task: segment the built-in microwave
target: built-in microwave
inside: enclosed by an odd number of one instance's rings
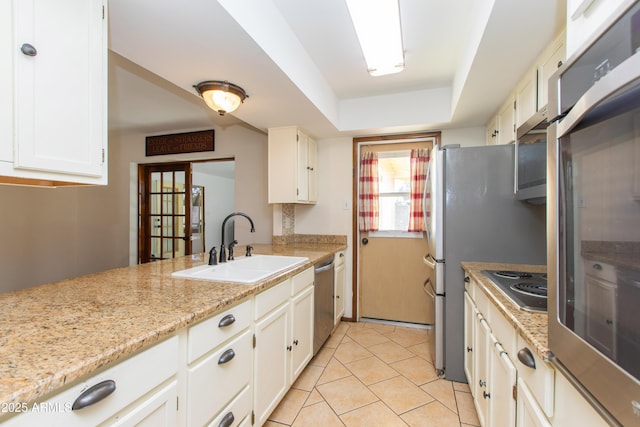
[[[517,129],[517,136],[515,145],[514,190],[517,199],[526,201],[535,204],[542,204],[546,202],[546,186],[547,170],[546,165],[547,139],[546,130],[548,125],[547,120],[547,110],[546,105]]]
[[[549,81],[549,107],[551,124],[548,128],[547,254],[549,334],[550,360],[611,426],[640,425],[640,255],[640,0],[625,0],[601,30],[554,74]]]

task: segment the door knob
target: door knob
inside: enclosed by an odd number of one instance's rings
[[[369,241],[368,242],[368,238],[364,237],[366,238],[362,238],[362,240],[361,240],[363,245],[367,245]]]

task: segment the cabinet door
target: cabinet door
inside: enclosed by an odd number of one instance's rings
[[[475,371],[475,400],[478,418],[482,426],[488,425],[489,402],[490,392],[488,388],[488,384],[490,375],[490,338],[491,332],[487,322],[479,312],[476,317],[476,324],[474,332],[474,349]]]
[[[309,150],[308,141],[309,139],[307,135],[299,131],[297,132],[297,150],[298,156],[297,163],[298,167],[297,194],[297,199],[300,201],[305,201],[309,200],[308,176],[309,172],[308,158]]]
[[[529,389],[523,381],[518,380],[517,389],[517,406],[516,427],[551,427],[541,408],[537,404],[535,399]]]
[[[588,341],[607,356],[615,359],[616,355],[616,298],[616,286],[612,283],[594,278],[589,276],[585,276],[586,293],[587,321],[587,333]]]
[[[293,383],[304,369],[313,356],[314,301],[314,287],[310,286],[294,297],[291,302],[291,330],[290,343],[287,349],[291,355],[291,363],[289,383]]]
[[[513,393],[516,382],[517,372],[515,366],[503,348],[492,335],[491,345],[491,373],[489,383],[490,394],[489,403],[490,425],[494,427],[514,427],[516,419],[516,402]]]
[[[548,102],[548,81],[551,76],[559,67],[565,59],[565,46],[563,41],[561,40],[551,51],[548,57],[546,57],[540,65],[538,73],[539,77],[538,88],[538,100],[539,98],[538,109],[547,106]]]
[[[139,427],[172,427],[177,425],[177,414],[176,405],[178,397],[177,392],[177,381],[173,381],[166,386],[141,403],[132,411],[123,416],[114,417],[114,423],[109,425],[116,427],[134,426]]]
[[[308,192],[308,202],[317,202],[317,144],[314,138],[308,137],[307,146],[307,158],[308,174],[307,178]]]
[[[493,145],[497,144],[498,138],[497,139],[498,131],[499,119],[497,115],[492,117],[487,124],[486,128],[485,143],[487,145]]]
[[[499,111],[497,143],[500,144],[508,144],[515,141],[515,99],[511,96]]]
[[[54,2],[43,0],[14,0],[16,47],[27,43],[33,45],[38,52],[33,56],[23,54],[19,47],[14,50],[15,68],[15,121],[16,125],[14,163],[15,168],[31,170],[67,173],[100,178],[103,174],[103,150],[106,139],[106,80],[107,60],[106,13],[103,0],[63,0]]]
[[[476,322],[476,316],[477,310],[469,294],[465,290],[464,297],[465,316],[464,337],[465,353],[464,368],[468,383],[469,383],[471,392],[475,397],[474,353],[474,325]]]
[[[538,107],[537,100],[538,79],[536,69],[527,73],[525,77],[516,90],[516,128],[520,126],[536,113]]]
[[[346,279],[346,271],[344,261],[340,264],[336,264],[334,272],[335,280],[334,287],[335,285],[334,296],[334,315],[335,313],[334,326],[335,326],[340,322],[345,310],[344,303],[344,290]],[[340,256],[344,256],[344,252],[340,252]]]
[[[287,333],[289,325],[289,305],[287,301],[255,324],[256,345],[254,351],[254,408],[256,420],[256,425],[262,425],[288,390],[288,372],[287,368],[288,354],[286,349],[289,344]]]

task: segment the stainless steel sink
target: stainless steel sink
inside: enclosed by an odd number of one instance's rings
[[[234,260],[216,265],[204,265],[174,272],[171,276],[183,278],[202,280],[232,282],[246,284],[253,284],[265,278],[283,271],[296,267],[310,260],[306,257],[283,256],[277,255],[254,255],[249,257],[238,257]]]

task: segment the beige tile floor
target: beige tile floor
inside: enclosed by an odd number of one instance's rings
[[[431,362],[428,347],[432,332],[428,330],[368,322],[350,323],[342,322],[303,372],[265,424],[266,427],[298,426],[303,427],[321,427],[344,426],[348,427],[399,426],[466,427],[479,425],[468,385],[439,379]]]

